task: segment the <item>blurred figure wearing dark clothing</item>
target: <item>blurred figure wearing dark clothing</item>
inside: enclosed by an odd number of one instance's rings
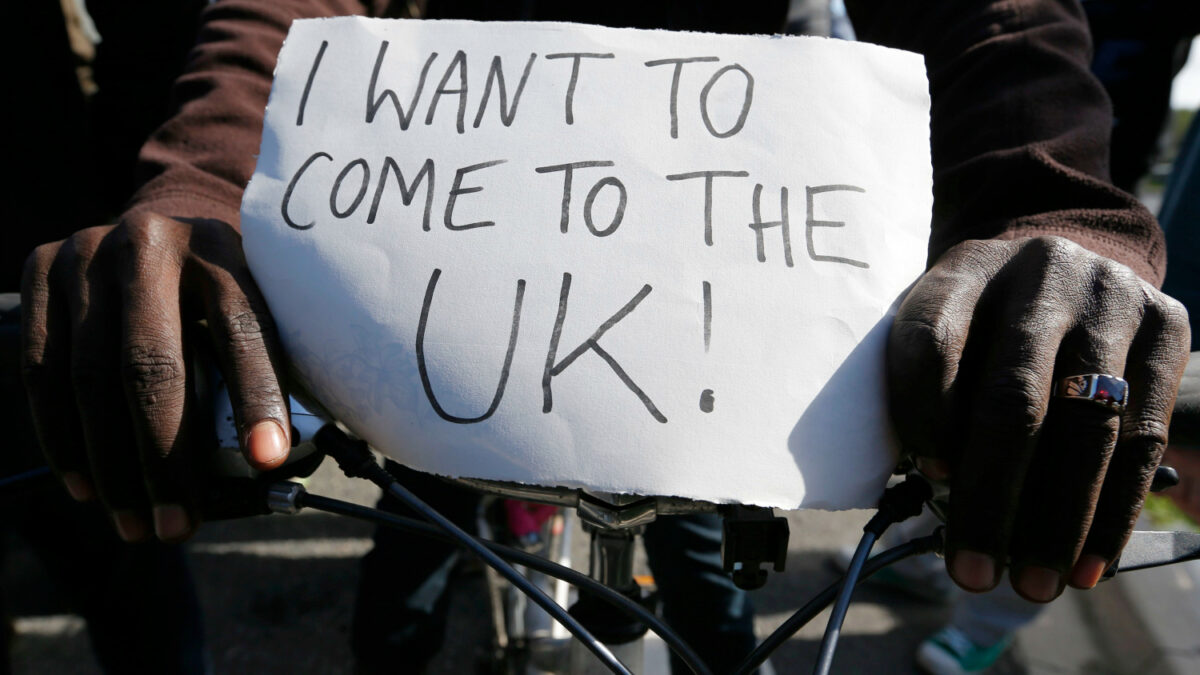
[[[9,63],[10,92],[25,92],[20,104],[5,106],[14,124],[5,141],[15,170],[5,179],[7,218],[0,230],[0,293],[17,291],[24,259],[36,245],[61,238],[83,228],[112,221],[134,190],[137,152],[148,135],[168,117],[170,84],[184,68],[204,0],[92,2],[88,8],[102,38],[93,48],[84,36],[67,32],[81,24],[73,0],[13,3],[8,26],[36,39],[22,41],[20,58]],[[202,673],[207,670],[199,607],[181,547],[154,542],[126,545],[116,536],[108,516],[97,504],[77,505],[60,486],[47,481],[38,488],[4,501],[0,525],[28,543],[71,610],[83,615],[98,664],[107,673]],[[45,465],[32,430],[20,377],[17,316],[0,306],[0,426],[5,432],[4,452],[0,456],[0,477]],[[0,641],[0,672],[10,672],[7,640]]]
[[[1137,2],[1122,0],[1083,0],[1094,42],[1093,72],[1101,81],[1112,100],[1115,117],[1111,150],[1111,168],[1113,184],[1128,192],[1133,192],[1137,182],[1148,170],[1157,152],[1158,142],[1168,115],[1172,80],[1186,62],[1192,37],[1200,33],[1200,3],[1174,0],[1144,0]]]
[[[169,116],[171,84],[183,70],[198,27],[200,10],[208,3],[203,0],[124,0],[120,2],[87,2],[87,9],[101,37],[89,62],[73,51],[62,6],[58,0],[12,3],[7,26],[35,39],[23,41],[6,74],[10,93],[22,104],[5,106],[14,132],[5,136],[9,164],[18,170],[5,180],[6,223],[0,227],[0,292],[17,291],[24,259],[36,245],[60,239],[80,229],[110,222],[121,212],[136,186],[135,170],[138,150],[152,131]],[[89,71],[95,92],[82,91],[78,69]],[[76,0],[64,0],[70,9]]]

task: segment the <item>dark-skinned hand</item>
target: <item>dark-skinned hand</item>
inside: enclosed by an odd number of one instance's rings
[[[171,542],[189,537],[198,523],[196,500],[201,439],[210,437],[212,420],[198,419],[184,326],[205,318],[219,365],[227,381],[244,454],[253,467],[265,470],[282,464],[289,452],[287,404],[277,376],[280,351],[271,318],[243,259],[240,234],[231,225],[211,220],[178,220],[145,213],[125,218],[119,225],[84,229],[66,240],[38,247],[27,260],[22,283],[22,364],[36,430],[49,463],[75,500],[99,499],[112,514],[117,532],[128,542],[155,536]]]
[[[957,584],[970,591],[984,591],[995,587],[1006,564],[1015,590],[1026,599],[1042,603],[1056,598],[1066,585],[1090,589],[1125,545],[1166,444],[1168,425],[1179,382],[1188,359],[1189,331],[1186,310],[1126,267],[1061,238],[965,241],[942,255],[905,298],[888,341],[888,373],[891,414],[902,445],[928,476],[949,480],[950,500],[947,528],[947,567]],[[1122,414],[1097,402],[1054,397],[1054,383],[1064,376],[1094,373],[1121,375],[1129,382],[1129,401]]]

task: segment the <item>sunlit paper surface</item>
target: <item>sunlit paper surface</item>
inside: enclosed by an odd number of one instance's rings
[[[931,207],[927,82],[921,56],[875,46],[814,38],[677,33],[559,24],[341,19],[296,21],[280,54],[257,166],[241,210],[246,255],[304,385],[348,427],[401,464],[439,474],[785,507],[846,508],[872,505],[895,460],[885,406],[883,353],[890,311],[924,265]],[[564,198],[567,163],[573,165],[568,204]]]

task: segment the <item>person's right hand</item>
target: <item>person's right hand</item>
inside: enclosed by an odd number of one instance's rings
[[[49,463],[74,498],[82,502],[98,497],[112,514],[117,532],[127,541],[143,540],[153,532],[162,540],[175,541],[188,537],[199,523],[196,507],[202,439],[211,438],[210,420],[198,419],[184,325],[205,318],[219,365],[227,381],[244,454],[253,467],[265,470],[282,464],[290,450],[288,412],[279,377],[282,360],[273,322],[243,258],[240,233],[228,224],[213,220],[178,220],[144,212],[126,217],[119,225],[84,229],[66,240],[37,247],[27,261],[22,282],[22,366],[37,433]]]

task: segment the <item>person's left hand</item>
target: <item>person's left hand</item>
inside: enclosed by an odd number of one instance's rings
[[[1066,584],[1086,589],[1094,585],[1127,541],[1167,441],[1167,430],[1178,386],[1188,358],[1189,328],[1185,309],[1124,266],[1056,236],[1026,239],[966,241],[946,252],[915,285],[902,304],[889,338],[888,365],[890,409],[902,446],[932,478],[948,478],[951,487],[947,529],[947,564],[951,577],[966,590],[985,591],[995,586],[1007,564],[1014,589],[1030,601],[1045,602],[1058,596]],[[1066,376],[1106,373],[1128,379],[1129,401],[1122,413],[1095,400],[1074,400],[1055,396],[1055,385]]]

